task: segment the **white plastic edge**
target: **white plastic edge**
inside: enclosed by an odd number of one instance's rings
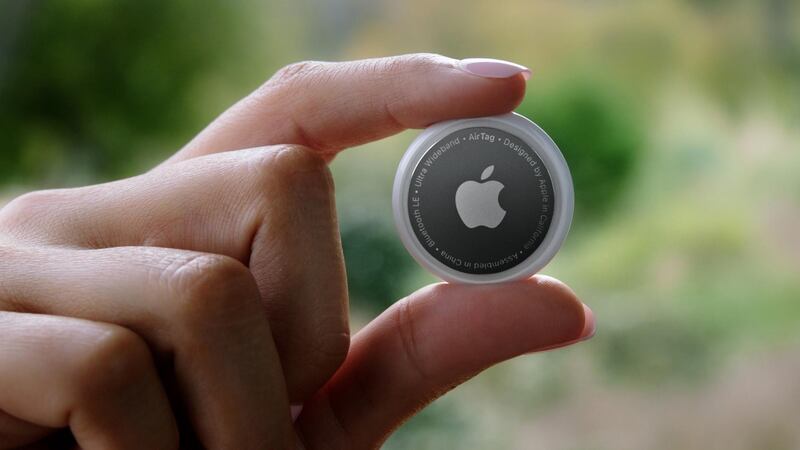
[[[417,262],[437,277],[449,282],[474,284],[497,283],[527,278],[537,273],[550,262],[561,247],[569,231],[574,209],[574,191],[571,175],[566,161],[555,143],[538,125],[516,112],[495,116],[445,121],[433,125],[421,132],[412,142],[399,163],[393,186],[392,202],[395,225],[402,242],[408,251]],[[408,213],[408,203],[404,195],[409,191],[412,175],[422,156],[438,141],[456,130],[471,127],[493,127],[514,135],[526,142],[537,154],[549,172],[553,184],[554,198],[554,210],[549,230],[539,247],[526,259],[508,270],[491,274],[472,274],[460,272],[444,265],[428,253],[415,237]]]

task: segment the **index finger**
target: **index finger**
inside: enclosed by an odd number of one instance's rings
[[[167,162],[173,162],[215,152],[276,144],[298,144],[314,148],[329,159],[342,149],[382,138],[409,128],[421,128],[440,121],[457,118],[501,114],[513,110],[522,100],[530,71],[523,66],[499,60],[478,59],[458,60],[435,54],[411,54],[400,56],[335,63],[329,62],[301,62],[284,67],[262,86],[226,111]]]

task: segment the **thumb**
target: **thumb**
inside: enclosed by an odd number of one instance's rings
[[[337,373],[306,405],[296,424],[309,448],[377,448],[389,434],[409,417],[439,396],[488,367],[518,355],[560,347],[590,338],[595,330],[594,315],[565,284],[549,277],[537,276],[520,282],[486,286],[439,284],[426,287],[395,304],[354,337],[349,355]]]

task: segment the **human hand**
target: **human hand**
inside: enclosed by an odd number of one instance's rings
[[[349,340],[346,283],[333,199],[333,184],[326,164],[342,149],[450,118],[500,114],[514,109],[525,92],[525,72],[511,66],[472,66],[472,74],[455,60],[434,55],[407,56],[342,63],[301,63],[287,66],[256,91],[231,108],[165,163],[140,177],[73,189],[32,192],[16,199],[0,212],[0,395],[0,448],[61,448],[57,442],[68,433],[82,449],[165,449],[180,448],[238,449],[275,448],[370,448],[378,446],[399,424],[441,394],[489,366],[518,355],[566,345],[592,336],[594,316],[563,283],[543,276],[501,285],[475,286],[440,284],[425,287],[395,304]],[[289,413],[289,404],[305,405],[294,424]]]

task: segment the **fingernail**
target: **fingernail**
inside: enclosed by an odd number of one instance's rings
[[[303,405],[301,404],[292,404],[294,405],[290,405],[290,410],[292,421],[294,422],[303,410]]]
[[[583,304],[584,312],[584,327],[582,333],[579,338],[579,341],[584,341],[590,339],[595,335],[596,331],[596,323],[595,316],[592,310],[585,304]]]
[[[531,77],[531,70],[524,66],[511,62],[497,59],[485,58],[467,58],[459,61],[459,67],[463,70],[471,74],[487,78],[507,78],[521,73],[526,81]]]

